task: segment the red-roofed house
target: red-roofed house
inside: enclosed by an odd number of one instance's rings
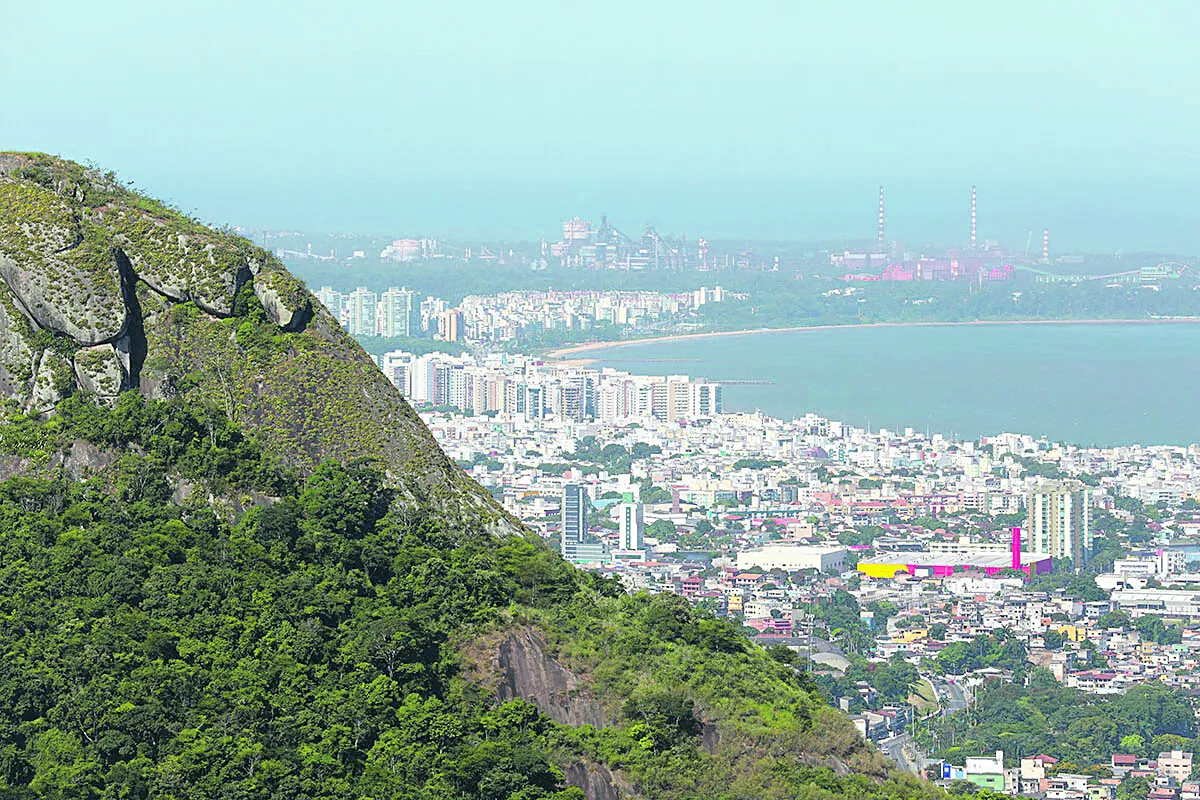
[[[1114,753],[1111,757],[1111,770],[1114,777],[1123,777],[1131,770],[1136,769],[1138,762],[1137,757],[1131,754],[1120,754]]]

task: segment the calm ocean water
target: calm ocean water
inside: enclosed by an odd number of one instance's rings
[[[770,381],[763,384],[727,384],[724,396],[726,410],[755,410],[786,418],[810,412],[860,425],[898,429],[909,427],[968,438],[1014,431],[1085,445],[1200,442],[1200,324],[1083,324],[991,325],[846,329],[768,333],[623,345],[587,353],[599,364],[642,374],[686,374],[727,381]]]

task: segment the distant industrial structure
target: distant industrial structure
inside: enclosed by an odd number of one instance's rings
[[[847,269],[846,280],[870,281],[968,280],[979,283],[1011,280],[1013,276],[1013,266],[1008,253],[995,242],[987,241],[980,245],[978,238],[978,197],[976,187],[971,186],[969,245],[965,248],[950,248],[941,254],[917,256],[902,252],[899,246],[889,247],[885,237],[885,218],[884,187],[879,187],[877,237],[875,250],[848,250],[830,255],[830,265]]]
[[[1068,264],[1083,262],[1082,256],[1051,255],[1049,227],[1043,227],[1041,255],[1034,246],[1035,229],[1030,229],[1024,247],[1006,247],[987,237],[986,196],[982,231],[980,227],[980,190],[970,185],[969,208],[964,208],[963,238],[957,244],[920,251],[888,236],[885,186],[878,185],[875,237],[830,252],[827,246],[788,243],[774,255],[760,252],[750,243],[710,243],[707,238],[663,234],[649,222],[636,235],[614,225],[604,213],[598,224],[577,215],[562,221],[558,242],[545,237],[513,246],[478,243],[460,247],[432,237],[395,238],[378,250],[380,260],[404,263],[443,260],[526,265],[536,270],[552,267],[658,272],[758,270],[777,271],[784,267],[806,269],[814,258],[827,259],[845,281],[964,281],[978,285],[1009,281],[1022,276],[1041,283],[1095,281],[1161,286],[1165,282],[1195,272],[1187,265],[1171,261],[1110,274],[1070,274],[1062,271]],[[332,249],[327,256],[316,253],[309,242],[300,249],[276,248],[279,257],[330,261],[338,259]],[[359,249],[345,261],[366,258],[366,250]],[[295,239],[302,234],[278,234]]]
[[[728,254],[710,261],[708,243],[702,236],[692,248],[685,237],[670,238],[661,234],[650,224],[646,224],[640,236],[635,238],[621,231],[610,223],[606,215],[602,215],[599,227],[594,229],[590,222],[577,216],[563,222],[562,240],[548,245],[543,239],[542,254],[544,259],[556,259],[561,266],[601,269],[618,269],[634,271],[669,271],[726,269],[731,266]]]

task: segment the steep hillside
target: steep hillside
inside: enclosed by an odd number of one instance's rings
[[[403,497],[413,502],[432,501],[472,525],[515,529],[515,524],[439,450],[411,408],[353,340],[272,254],[233,234],[215,231],[123,186],[113,176],[44,154],[0,153],[0,393],[32,412],[48,412],[65,396],[78,389],[110,404],[122,390],[136,389],[149,398],[179,397],[217,406],[289,464],[308,472],[323,459],[368,459],[380,466]]]
[[[213,232],[90,171],[47,156],[0,155],[0,390],[0,488],[0,798],[397,798],[401,800],[753,800],[941,797],[939,791],[889,772],[841,713],[827,707],[789,650],[766,652],[743,639],[737,629],[671,596],[627,595],[617,583],[577,571],[511,521],[441,453],[406,403],[300,285],[267,254],[238,237]]]

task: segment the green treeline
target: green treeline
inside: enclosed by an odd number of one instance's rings
[[[1069,763],[1068,772],[1079,766],[1108,764],[1113,753],[1125,753],[1148,758],[1170,749],[1192,750],[1198,746],[1196,717],[1187,698],[1156,682],[1138,685],[1122,695],[1099,695],[1062,687],[1046,669],[1034,669],[1028,686],[999,682],[979,691],[970,712],[937,719],[922,736],[937,756],[961,764],[966,756],[1003,749],[1009,759],[1044,753]]]

